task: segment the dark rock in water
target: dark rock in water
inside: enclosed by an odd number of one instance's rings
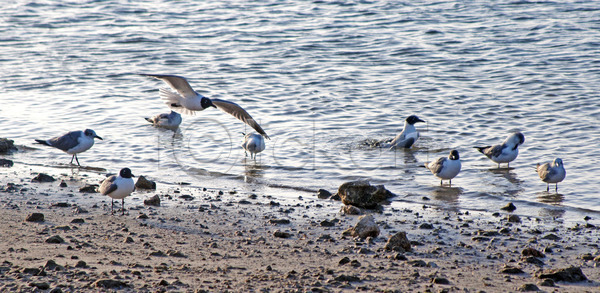
[[[156,183],[147,179],[143,176],[139,176],[139,177],[135,185],[136,188],[143,189],[156,189]]]
[[[343,232],[344,235],[349,235],[353,237],[367,238],[368,237],[376,237],[380,234],[380,230],[373,217],[370,213],[369,215],[363,216],[359,218],[359,222],[354,227],[350,228]]]
[[[13,161],[6,159],[0,159],[0,167],[12,167],[14,165]]]
[[[324,189],[319,189],[317,193],[317,197],[321,199],[327,199],[333,195],[328,191]]]
[[[96,193],[98,185],[94,184],[91,185],[87,184],[86,185],[80,188],[79,191],[79,192],[86,193]]]
[[[530,256],[544,258],[545,256],[543,253],[533,248],[527,248],[523,250],[522,253],[523,256]]]
[[[518,290],[518,291],[523,292],[536,292],[541,290],[534,284],[523,284]]]
[[[378,207],[379,204],[394,196],[394,194],[389,191],[382,185],[374,186],[366,181],[356,181],[352,182],[346,182],[339,187],[337,193],[340,197],[343,203],[347,205],[353,205],[358,207],[372,209]]]
[[[432,279],[432,283],[437,284],[445,285],[449,285],[450,283],[450,281],[448,279],[440,277],[435,277]]]
[[[26,221],[31,222],[44,222],[44,214],[40,213],[33,213],[29,215],[28,215],[26,219]]]
[[[109,289],[113,289],[125,287],[129,287],[128,286],[125,282],[117,280],[107,279],[100,279],[93,283],[93,286],[100,288]]]
[[[389,238],[385,246],[386,251],[387,250],[391,250],[401,252],[406,252],[411,251],[411,246],[410,242],[407,238],[405,232],[399,232]]]
[[[64,241],[60,236],[56,235],[50,237],[45,240],[46,243],[57,244],[64,243]]]
[[[511,202],[510,202],[505,206],[500,209],[503,210],[511,212],[515,210],[516,210],[516,206]]]
[[[343,207],[342,205],[341,211],[343,214],[350,215],[360,215],[362,214],[362,210],[359,208],[352,205],[344,205]]]
[[[283,232],[278,230],[274,232],[273,235],[278,238],[290,238],[291,236],[291,234],[286,232]]]
[[[156,206],[160,206],[160,199],[158,195],[155,195],[150,198],[145,200],[144,201],[144,205]]]
[[[43,173],[40,173],[30,181],[35,182],[53,182],[57,180],[51,176],[48,175]]]
[[[0,154],[3,154],[8,153],[14,151],[18,150],[17,149],[14,145],[14,141],[6,138],[0,138]]]
[[[538,273],[538,278],[543,279],[551,279],[555,281],[574,282],[578,282],[587,280],[587,277],[583,273],[580,267],[575,267],[571,267],[562,269],[557,269],[545,271],[539,274]]]
[[[521,220],[519,216],[517,215],[512,215],[508,216],[508,222],[515,223],[521,223]]]
[[[509,266],[505,266],[504,268],[500,270],[500,273],[507,274],[522,274],[526,273],[521,269],[516,267]]]

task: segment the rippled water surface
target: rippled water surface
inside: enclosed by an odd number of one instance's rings
[[[31,146],[34,138],[47,138],[72,130],[91,128],[105,139],[80,156],[81,163],[114,172],[124,166],[164,182],[186,182],[202,186],[258,190],[268,186],[302,190],[333,189],[347,180],[366,179],[385,186],[398,195],[397,200],[420,201],[472,209],[496,210],[509,200],[531,208],[532,213],[559,216],[581,209],[600,211],[599,180],[600,98],[598,92],[600,77],[600,6],[597,1],[269,1],[104,1],[12,1],[0,10],[0,121],[1,137],[10,137],[19,144]],[[184,118],[179,133],[153,128],[142,118],[169,111],[157,94],[164,83],[132,73],[178,74],[187,77],[195,90],[207,96],[231,100],[243,106],[258,121],[272,138],[256,162],[246,159],[240,146],[242,134],[251,130],[232,117],[212,108]],[[498,143],[514,130],[522,131],[527,139],[511,169],[495,170],[496,166],[472,147]],[[364,146],[364,140],[393,138],[401,129],[406,116],[416,114],[429,123],[417,125],[422,137],[410,151],[391,151]],[[452,148],[460,151],[463,169],[450,187],[439,187],[439,181],[421,166],[424,162],[446,155]],[[548,161],[561,156],[567,170],[567,179],[559,185],[559,193],[548,192],[535,173],[535,163]],[[24,162],[37,161],[50,166],[67,164],[71,157],[59,151],[41,148],[22,154]]]

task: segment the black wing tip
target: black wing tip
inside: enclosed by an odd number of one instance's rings
[[[490,147],[488,146],[484,146],[486,147],[473,147],[475,148],[480,152],[483,154],[485,150],[486,149]]]
[[[51,146],[47,141],[38,139],[33,139],[37,142],[36,143],[48,146]]]

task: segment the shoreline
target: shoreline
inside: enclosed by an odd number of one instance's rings
[[[80,171],[74,176],[61,171],[50,174],[59,180],[48,183],[30,182],[38,169],[49,169],[33,166],[22,167],[4,168],[0,180],[2,241],[0,249],[5,261],[0,266],[2,290],[30,293],[34,287],[41,292],[64,292],[117,290],[127,292],[181,291],[187,292],[258,291],[344,292],[363,291],[386,292],[505,292],[536,288],[548,292],[593,292],[600,288],[600,232],[598,218],[573,222],[544,217],[520,216],[520,222],[509,222],[509,213],[504,211],[492,212],[451,209],[419,203],[395,202],[372,214],[380,230],[379,236],[366,238],[344,236],[344,231],[356,225],[360,216],[340,214],[341,202],[302,195],[293,200],[253,191],[204,190],[191,187],[159,184],[158,190],[139,190],[125,200],[126,215],[110,214],[110,199],[97,193],[79,193],[82,185],[98,183],[103,177],[96,172]],[[588,280],[574,283],[557,281],[552,288],[537,275],[548,270],[579,267]],[[384,250],[389,237],[405,231],[413,251],[398,252]],[[163,203],[160,207],[144,206],[143,200],[158,194]],[[45,222],[26,222],[26,217],[33,213],[44,213]],[[523,256],[523,252],[527,247],[543,253],[544,257]],[[45,243],[52,236],[59,236],[63,243]],[[58,187],[63,178],[68,187]],[[8,183],[16,184],[10,190]],[[510,267],[514,273],[505,273]]]

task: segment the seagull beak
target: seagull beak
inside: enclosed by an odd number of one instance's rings
[[[94,137],[99,139],[102,140],[104,140],[99,136],[95,135]]]
[[[423,119],[418,119],[417,122],[424,122],[424,123],[427,121],[421,120]]]

